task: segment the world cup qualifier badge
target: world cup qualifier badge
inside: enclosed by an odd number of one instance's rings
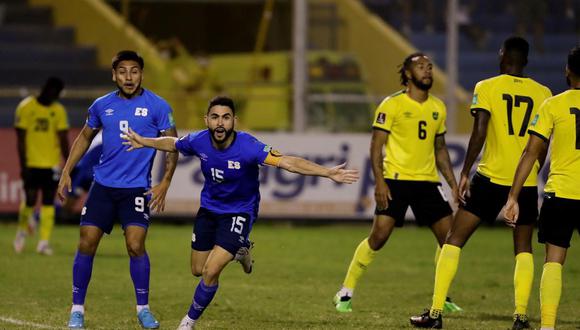
[[[379,124],[385,124],[386,120],[386,114],[382,112],[379,112],[377,116],[376,121]]]
[[[436,120],[438,119],[439,115],[439,113],[437,112],[433,112],[432,115],[433,119]]]

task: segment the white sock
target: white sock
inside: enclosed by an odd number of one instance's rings
[[[338,293],[339,296],[342,297],[347,296],[352,298],[353,294],[353,290],[351,289],[345,288],[347,287],[342,287]]]
[[[84,312],[84,305],[81,305],[73,304],[71,310],[71,315],[74,312],[79,312],[83,314],[84,314],[85,310]]]
[[[140,313],[143,309],[147,308],[145,309],[150,309],[148,304],[146,305],[136,305],[137,314],[138,313]]]

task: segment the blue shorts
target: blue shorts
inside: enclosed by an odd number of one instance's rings
[[[212,250],[215,245],[220,246],[235,256],[239,248],[244,247],[249,247],[249,243],[248,238],[255,216],[248,213],[230,213],[220,214],[212,212],[204,208],[199,208],[195,221],[192,238],[191,249],[198,251],[207,251]]]
[[[111,233],[115,220],[119,220],[124,230],[128,225],[140,226],[148,229],[150,224],[148,204],[150,197],[143,194],[148,190],[144,188],[114,188],[103,186],[95,181],[90,188],[86,202],[81,212],[81,218],[80,225],[91,225],[99,228],[109,235]]]

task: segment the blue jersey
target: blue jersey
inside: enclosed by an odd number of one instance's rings
[[[103,151],[99,165],[94,167],[94,175],[95,181],[104,186],[116,188],[150,188],[150,173],[156,149],[142,148],[127,153],[127,146],[123,145],[122,133],[127,131],[129,127],[143,137],[158,137],[160,131],[166,130],[174,126],[171,107],[166,101],[149,90],[143,89],[142,93],[130,99],[121,98],[116,91],[99,98],[90,106],[86,125],[94,129],[102,128]]]
[[[260,199],[259,184],[259,166],[263,164],[271,148],[246,132],[237,132],[231,145],[226,150],[219,150],[213,147],[209,130],[204,130],[181,137],[176,143],[177,150],[182,154],[188,156],[195,155],[200,159],[201,167],[205,180],[204,186],[201,193],[201,207],[217,213],[233,213],[246,212],[252,214],[257,214]]]

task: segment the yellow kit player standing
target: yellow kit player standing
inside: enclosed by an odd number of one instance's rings
[[[508,223],[517,226],[521,219],[522,209],[526,207],[518,198],[530,173],[534,174],[534,165],[551,140],[551,164],[547,183],[544,189],[544,197],[539,219],[539,241],[545,244],[546,254],[540,286],[541,318],[541,330],[555,329],[556,317],[562,289],[562,269],[574,230],[580,230],[580,143],[580,47],[577,46],[569,52],[566,74],[570,89],[545,101],[532,121],[529,131],[530,137],[517,168],[508,200],[505,206],[505,216]]]
[[[69,150],[67,135],[69,126],[65,109],[58,101],[60,94],[64,87],[64,83],[58,78],[52,77],[47,80],[38,97],[30,96],[21,101],[16,110],[15,123],[17,134],[18,151],[25,194],[25,200],[20,207],[18,219],[18,228],[13,245],[16,252],[20,253],[24,249],[25,239],[27,232],[28,220],[32,213],[37,201],[38,192],[42,191],[42,205],[40,211],[40,221],[39,240],[36,252],[47,255],[52,255],[52,250],[49,243],[55,219],[54,199],[59,177],[58,167],[61,161],[61,153],[65,160],[68,156]]]
[[[338,312],[352,312],[351,300],[358,281],[379,250],[383,247],[395,227],[403,226],[407,209],[410,205],[418,224],[429,226],[437,239],[439,245],[443,244],[451,224],[452,210],[442,189],[437,169],[442,173],[453,192],[455,200],[457,195],[457,187],[444,137],[445,129],[446,109],[444,103],[429,92],[433,82],[431,60],[423,53],[415,53],[408,56],[404,61],[399,72],[404,90],[386,98],[376,110],[370,150],[373,174],[375,178],[375,196],[376,206],[373,224],[370,235],[359,244],[354,254],[341,289],[336,294],[333,301]]]
[[[451,230],[443,247],[436,268],[433,302],[430,311],[420,315],[411,317],[411,324],[423,328],[442,328],[442,312],[446,295],[457,270],[461,249],[482,221],[495,221],[505,202],[520,155],[528,139],[526,131],[529,122],[543,101],[552,95],[549,89],[531,79],[524,76],[523,70],[527,63],[529,44],[525,39],[518,37],[511,37],[505,40],[500,51],[500,75],[479,82],[475,88],[471,109],[475,121],[459,183],[459,195],[463,204],[457,212]],[[533,173],[526,182],[519,200],[526,206],[522,210],[521,220],[513,231],[515,260],[516,262],[514,276],[515,304],[513,329],[528,329],[527,309],[533,278],[533,262],[531,240],[538,213],[537,202],[537,174],[545,158],[545,150],[539,162],[535,162]],[[485,148],[477,170],[470,184],[469,175],[472,167],[485,143]]]

